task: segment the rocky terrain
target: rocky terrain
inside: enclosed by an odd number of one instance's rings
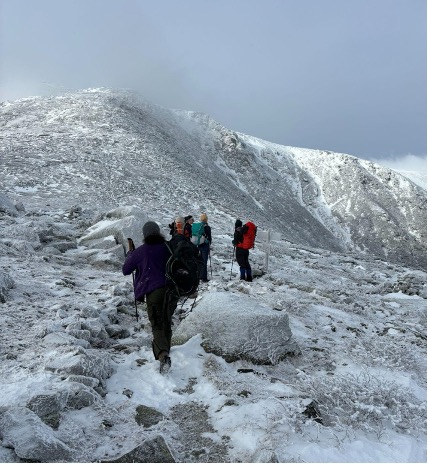
[[[0,321],[3,329],[0,341],[0,462],[426,462],[426,218],[426,191],[394,171],[345,155],[276,145],[227,130],[205,115],[162,109],[125,94],[106,90],[92,90],[59,97],[26,99],[1,105],[0,174]],[[179,213],[197,215],[206,211],[213,231],[209,282],[201,286],[196,300],[181,300],[174,317],[172,369],[163,377],[151,351],[151,331],[143,303],[135,307],[131,278],[121,272],[127,236],[141,243],[141,227],[148,218],[157,221],[167,236],[169,223]],[[260,230],[250,258],[255,278],[252,283],[240,281],[231,243],[235,218],[255,221]]]

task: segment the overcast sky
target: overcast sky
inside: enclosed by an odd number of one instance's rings
[[[38,0],[0,0],[0,100],[11,100],[32,95],[45,95],[92,87],[131,88],[150,101],[166,107],[202,111],[231,129],[284,145],[335,151],[369,159],[426,157],[427,133],[427,0]]]

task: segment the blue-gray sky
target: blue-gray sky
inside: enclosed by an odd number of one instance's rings
[[[134,90],[150,101],[166,107],[201,111],[208,114],[228,128],[285,145],[335,151],[370,159],[398,158],[408,155],[426,159],[427,133],[427,0],[90,0],[0,0],[0,100],[95,87],[125,88]]]

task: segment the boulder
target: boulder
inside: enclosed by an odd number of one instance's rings
[[[126,246],[128,237],[133,238],[135,243],[140,243],[142,238],[142,227],[148,218],[145,212],[136,206],[120,207],[110,211],[98,222],[86,230],[81,238],[79,244],[87,246],[93,244],[95,240],[106,238],[113,236],[117,244]]]
[[[297,343],[293,340],[287,312],[278,311],[261,304],[247,296],[234,294],[227,292],[218,292],[204,295],[200,302],[194,309],[181,323],[173,335],[173,344],[183,344],[197,334],[201,334],[205,351],[221,356],[229,362],[241,359],[258,364],[276,364],[290,354],[298,354],[300,350]]]

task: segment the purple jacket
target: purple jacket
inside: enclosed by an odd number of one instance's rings
[[[149,244],[145,243],[128,254],[122,268],[123,275],[129,275],[135,271],[134,293],[137,300],[143,301],[144,296],[159,288],[166,286],[168,282],[166,276],[166,263],[170,256],[170,253],[165,243],[161,243]]]

